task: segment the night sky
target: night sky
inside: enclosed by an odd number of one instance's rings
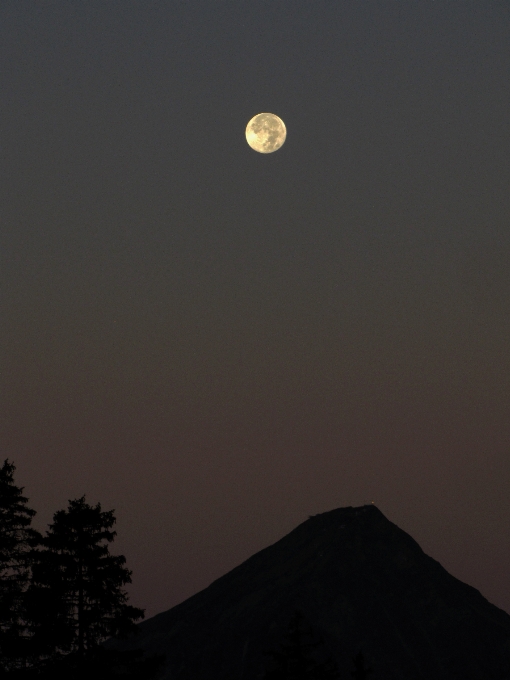
[[[510,3],[506,0],[0,0],[0,455],[16,464],[15,478],[38,513],[33,524],[42,531],[68,500],[82,496],[116,514],[118,536],[110,551],[124,554],[133,573],[130,602],[151,616],[184,600],[312,515],[343,506],[374,503],[452,574],[479,589],[492,602],[510,612]],[[245,127],[253,115],[267,111],[279,115],[287,125],[287,142],[274,154],[258,154],[245,143]]]

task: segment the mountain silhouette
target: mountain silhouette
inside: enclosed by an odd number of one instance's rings
[[[253,680],[264,677],[269,651],[279,647],[294,613],[298,611],[323,644],[317,646],[318,653],[335,660],[342,678],[349,680],[353,675],[353,659],[361,652],[372,670],[370,680],[510,680],[510,616],[486,600],[477,590],[453,577],[436,561],[425,554],[410,536],[391,522],[373,505],[337,509],[311,517],[280,540],[259,552],[200,592],[178,605],[139,624],[138,634],[125,641],[109,640],[105,646],[126,649],[139,647],[150,653],[165,653],[166,662],[160,677],[165,680]]]

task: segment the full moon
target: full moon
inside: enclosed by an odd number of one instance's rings
[[[285,141],[286,137],[286,127],[283,121],[277,115],[270,113],[260,113],[252,118],[249,122],[246,129],[246,139],[251,148],[260,153],[271,153],[279,149]]]

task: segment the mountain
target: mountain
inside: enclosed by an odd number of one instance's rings
[[[265,652],[279,647],[296,609],[324,643],[317,653],[334,658],[343,678],[351,679],[352,658],[362,650],[367,665],[373,669],[370,680],[510,680],[510,616],[486,600],[477,590],[453,577],[436,561],[425,554],[410,536],[391,522],[373,505],[337,509],[311,517],[277,542],[259,552],[200,592],[169,610],[139,624],[139,634],[126,641],[107,641],[106,646],[125,649],[140,647],[150,653],[164,653],[167,657],[161,680],[254,680],[263,676],[268,660]]]

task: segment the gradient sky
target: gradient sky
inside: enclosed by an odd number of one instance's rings
[[[16,479],[38,512],[34,526],[45,529],[54,512],[81,495],[116,511],[118,536],[111,551],[124,554],[133,573],[130,602],[152,615],[177,604],[317,512],[373,502],[455,576],[481,590],[489,600],[510,612],[510,5],[508,1],[402,0],[2,0],[0,9],[0,454],[17,465]],[[276,112],[287,124],[287,142],[277,153],[262,156],[249,148],[243,135],[249,118],[262,111]]]

